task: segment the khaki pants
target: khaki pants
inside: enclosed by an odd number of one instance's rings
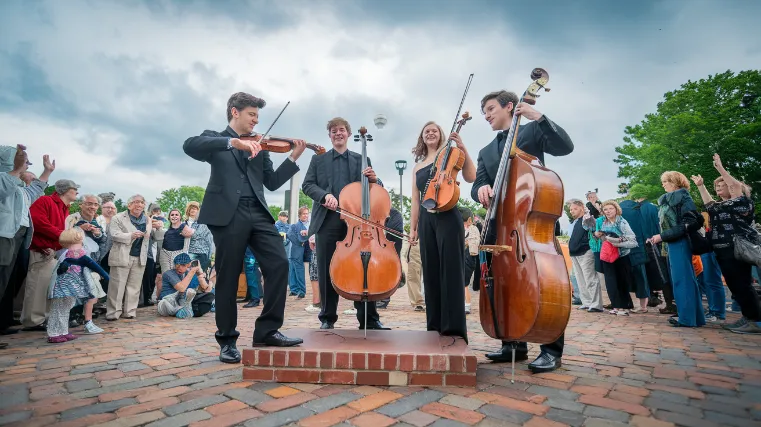
[[[410,303],[413,307],[420,306],[425,307],[425,302],[421,292],[422,284],[422,265],[420,253],[420,244],[409,246],[406,280],[408,295]]]
[[[52,273],[57,261],[55,257],[55,252],[51,250],[49,256],[35,251],[30,251],[28,271],[25,281],[25,291],[22,311],[21,316],[21,322],[24,327],[32,327],[40,325],[45,322],[49,307],[48,294],[49,287],[52,277]]]
[[[581,302],[583,307],[598,309],[603,309],[602,298],[602,289],[598,274],[595,270],[595,259],[591,249],[582,255],[578,256],[572,256],[571,259],[573,266],[573,270],[578,284]]]
[[[140,264],[139,257],[131,256],[127,267],[116,267],[112,266],[110,272],[110,281],[107,296],[107,308],[106,319],[117,319],[123,314],[129,317],[135,317],[137,309],[145,266]]]

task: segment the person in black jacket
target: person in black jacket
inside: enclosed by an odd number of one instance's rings
[[[386,227],[401,233],[404,233],[404,224],[402,215],[398,210],[391,206],[389,216],[384,224]],[[400,256],[403,242],[401,238],[386,232],[386,238],[394,244],[397,255]],[[376,307],[385,310],[390,302],[390,297],[376,302]],[[404,273],[402,273],[402,281],[399,286],[401,288],[404,284]],[[383,187],[385,187],[379,178],[376,183]]]
[[[525,103],[518,103],[518,98],[515,93],[502,90],[488,94],[481,100],[481,110],[494,131],[499,131],[495,139],[479,152],[476,178],[471,191],[472,198],[486,207],[494,194],[492,189],[504,148],[514,112],[532,121],[521,126],[517,139],[517,147],[536,158],[544,165],[544,153],[556,156],[563,156],[571,153],[574,147],[572,141],[565,131],[544,115]],[[541,346],[541,353],[528,367],[534,372],[549,372],[560,366],[563,350],[564,334],[553,343]],[[494,362],[504,362],[512,360],[511,349],[515,343],[503,342],[502,350],[485,356]],[[527,344],[519,341],[515,360],[526,360],[528,356]],[[487,236],[487,240],[493,241],[494,236]]]
[[[216,249],[216,269],[218,276],[216,287],[216,322],[218,330],[214,336],[221,347],[220,360],[226,363],[239,363],[242,357],[236,346],[238,336],[236,296],[239,276],[247,245],[260,263],[267,284],[264,288],[264,307],[256,321],[252,345],[291,346],[302,343],[302,339],[288,338],[277,330],[283,325],[288,279],[289,265],[280,236],[274,226],[274,219],[270,213],[264,196],[263,187],[271,191],[277,190],[299,170],[295,162],[306,148],[304,140],[295,140],[293,152],[275,171],[268,151],[263,151],[258,142],[239,139],[239,135],[251,133],[259,120],[259,110],[266,105],[265,101],[246,93],[240,92],[229,97],[227,108],[228,127],[221,132],[206,130],[199,136],[188,138],[183,145],[184,152],[196,160],[211,164],[211,174],[206,190],[198,222],[208,226],[213,236]]]

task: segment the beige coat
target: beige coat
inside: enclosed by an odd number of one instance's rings
[[[132,233],[138,231],[131,222],[128,210],[115,215],[111,221],[109,233],[112,235],[113,243],[109,256],[109,267],[127,267],[129,264],[130,255],[129,255],[133,240]],[[165,233],[164,228],[152,229],[150,222],[150,218],[147,218],[146,228],[150,230],[151,236],[157,242],[159,249]],[[140,255],[140,265],[146,265],[150,239],[144,238],[142,244]]]

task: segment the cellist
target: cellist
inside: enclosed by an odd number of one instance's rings
[[[333,287],[330,272],[331,260],[336,249],[336,243],[346,238],[347,226],[335,210],[339,205],[338,198],[343,188],[351,183],[360,181],[363,173],[372,184],[378,181],[368,157],[368,167],[361,171],[362,155],[348,149],[348,140],[352,136],[349,122],[339,116],[329,121],[327,125],[328,134],[333,148],[324,154],[312,157],[302,185],[302,191],[314,201],[308,235],[316,235],[316,248],[321,309],[318,317],[321,323],[320,329],[333,329],[338,318],[337,311],[339,295]],[[367,329],[386,329],[379,320],[376,304],[367,304]],[[360,325],[359,329],[365,329],[364,320],[365,303],[354,301],[356,313]]]
[[[475,201],[487,206],[493,194],[492,189],[513,117],[514,112],[532,121],[521,126],[517,138],[517,147],[523,151],[538,158],[543,165],[545,153],[555,156],[562,156],[570,154],[574,148],[572,141],[563,129],[527,103],[518,103],[519,98],[515,93],[502,90],[487,94],[481,101],[481,110],[486,120],[494,131],[499,131],[496,137],[478,154],[476,178],[471,191],[471,196]],[[533,373],[553,371],[560,366],[564,343],[564,334],[554,342],[540,347],[540,355],[528,366]],[[511,346],[517,344],[515,361],[528,360],[527,342],[514,343],[504,342],[501,351],[489,353],[485,357],[495,362],[510,362],[512,359]],[[495,240],[495,236],[487,236],[488,244]]]

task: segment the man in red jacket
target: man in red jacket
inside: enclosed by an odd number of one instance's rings
[[[21,320],[24,330],[45,330],[44,323],[46,319],[48,298],[47,294],[52,275],[52,271],[56,263],[55,251],[62,249],[59,243],[59,236],[65,229],[65,219],[69,214],[69,205],[77,199],[79,185],[70,180],[62,179],[55,182],[55,192],[51,195],[41,197],[30,206],[30,214],[34,230],[30,250],[28,271],[25,283],[25,292]]]

